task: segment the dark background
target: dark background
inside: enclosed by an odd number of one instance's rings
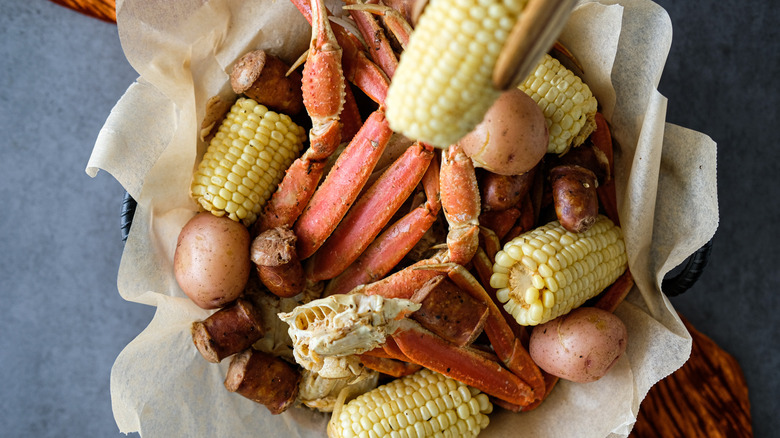
[[[123,57],[115,26],[71,11],[44,0],[13,0],[0,3],[0,209],[0,295],[5,308],[0,323],[0,436],[59,436],[103,437],[120,436],[112,416],[109,391],[109,373],[116,355],[150,322],[154,309],[122,300],[116,289],[116,276],[122,249],[119,228],[119,211],[123,188],[105,171],[92,180],[83,172],[98,132],[116,101],[137,76]],[[667,121],[708,134],[718,143],[720,225],[705,274],[689,292],[671,300],[682,315],[740,362],[748,383],[755,437],[775,436],[780,429],[777,372],[780,367],[777,338],[778,240],[774,228],[780,221],[777,132],[778,80],[780,73],[777,2],[724,0],[684,1],[658,1],[670,14],[675,36],[659,89],[669,99]]]

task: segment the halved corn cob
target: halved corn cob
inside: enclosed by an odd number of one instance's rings
[[[576,75],[549,54],[545,54],[532,73],[518,88],[533,98],[542,109],[548,126],[549,136],[548,153],[563,154],[571,147],[580,146],[595,129],[595,116],[598,104],[589,87]]]
[[[526,0],[430,0],[411,37],[407,48],[401,56],[386,99],[388,121],[393,130],[442,148],[454,143],[481,122],[487,110],[501,93],[492,86],[492,73],[501,50],[525,5]]]
[[[242,97],[235,102],[221,124],[218,131],[212,139],[194,175],[191,187],[191,195],[204,209],[218,216],[228,215],[232,219],[248,226],[253,223],[284,175],[285,171],[298,156],[306,139],[305,129],[295,124],[289,116],[271,111],[251,99]]]
[[[452,379],[427,369],[423,369],[413,374],[387,383],[354,399],[345,405],[336,407],[328,426],[328,434],[331,438],[338,437],[380,437],[384,436],[399,437],[474,437],[489,424],[488,414],[492,412],[493,407],[486,394]]]
[[[506,243],[503,249],[496,254],[490,285],[497,290],[497,298],[520,325],[537,325],[567,313],[599,293],[617,279],[627,269],[627,257],[621,230],[607,216],[600,215],[594,225],[587,232],[573,233],[566,230],[556,220],[521,235]]]

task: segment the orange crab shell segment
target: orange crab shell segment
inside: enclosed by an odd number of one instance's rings
[[[397,378],[412,374],[422,368],[420,365],[392,358],[387,355],[383,355],[383,350],[379,349],[377,353],[373,350],[360,355],[360,362],[368,368]]]
[[[518,405],[526,405],[532,403],[536,398],[534,392],[523,380],[484,355],[469,348],[458,347],[418,326],[411,326],[405,329],[403,326],[392,335],[394,340],[404,355],[414,362],[474,387],[488,394]]]
[[[380,105],[384,103],[389,83],[388,78],[378,66],[369,60],[364,51],[362,42],[354,35],[338,24],[332,23],[331,27],[335,37],[342,50],[342,68],[346,79],[360,88],[367,96]],[[290,0],[308,21],[312,24],[312,6],[309,0]]]
[[[312,36],[308,56],[304,67],[302,87],[304,104],[314,124],[314,129],[318,130],[320,126],[326,126],[332,123],[337,123],[339,115],[343,107],[345,98],[345,81],[341,66],[342,50],[329,23],[328,12],[321,0],[314,0],[312,4]]]
[[[331,171],[314,194],[294,226],[295,233],[298,237],[298,253],[301,260],[310,257],[324,242],[347,212],[362,189],[382,154],[392,134],[383,112],[375,111],[367,120],[345,150],[339,157]]]
[[[498,307],[478,281],[463,266],[453,263],[444,263],[439,265],[431,264],[419,268],[446,273],[451,280],[462,289],[487,305],[489,313],[484,329],[494,350],[505,366],[521,379],[539,396],[544,395],[544,383],[541,371],[531,358],[528,352],[517,338]]]
[[[349,12],[351,17],[357,26],[367,45],[372,59],[386,73],[389,78],[392,78],[398,63],[398,61],[383,30],[371,13],[364,10],[350,10]],[[346,5],[363,5],[356,0],[345,0]],[[366,39],[366,35],[373,36]]]
[[[434,155],[430,146],[417,143],[405,151],[360,198],[352,207],[326,242],[314,255],[312,279],[316,281],[333,278],[345,270],[372,242],[402,204],[411,194],[426,171]]]
[[[450,228],[447,238],[447,244],[449,251],[449,258],[452,262],[463,265],[469,262],[475,253],[479,242],[479,232],[480,196],[474,169],[472,162],[458,145],[451,145],[442,154],[442,161],[440,181],[441,199],[443,209]]]
[[[390,272],[412,249],[437,219],[441,206],[439,200],[439,169],[438,164],[435,159],[428,167],[427,172],[423,176],[422,183],[427,200],[384,230],[348,268],[329,282],[324,293],[328,295],[339,293],[347,293],[359,285],[370,284],[378,281]]]

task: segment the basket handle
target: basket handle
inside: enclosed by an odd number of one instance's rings
[[[688,259],[686,264],[678,274],[673,277],[665,278],[662,283],[662,288],[667,296],[671,297],[679,295],[685,292],[693,286],[703,273],[709,259],[712,245],[712,239],[693,254]],[[120,220],[121,237],[123,242],[125,242],[129,234],[137,203],[128,192],[125,192],[121,203]]]
[[[701,276],[709,260],[713,241],[711,239],[689,257],[686,264],[678,274],[672,277],[667,277],[662,280],[662,289],[668,297],[672,297],[677,296],[685,292],[693,286]]]
[[[120,217],[120,227],[122,242],[126,241],[128,237],[137,205],[137,203],[127,191],[125,191],[121,204]]]

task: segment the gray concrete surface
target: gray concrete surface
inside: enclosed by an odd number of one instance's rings
[[[0,161],[0,296],[7,307],[0,324],[0,437],[121,437],[112,417],[109,390],[109,375],[112,363],[123,347],[149,323],[154,309],[121,300],[116,289],[116,275],[122,249],[118,215],[123,190],[111,176],[102,172],[93,180],[83,172],[96,136],[111,108],[137,75],[124,59],[114,25],[89,18],[43,0],[4,0],[0,5]],[[718,144],[721,221],[705,276],[690,291],[672,302],[698,328],[739,360],[750,390],[755,437],[777,436],[780,393],[776,373],[780,366],[778,350],[778,239],[774,227],[780,220],[777,136],[780,68],[777,1],[706,0],[693,2],[658,1],[671,14],[675,38],[659,90],[669,98],[668,121],[709,134]]]

